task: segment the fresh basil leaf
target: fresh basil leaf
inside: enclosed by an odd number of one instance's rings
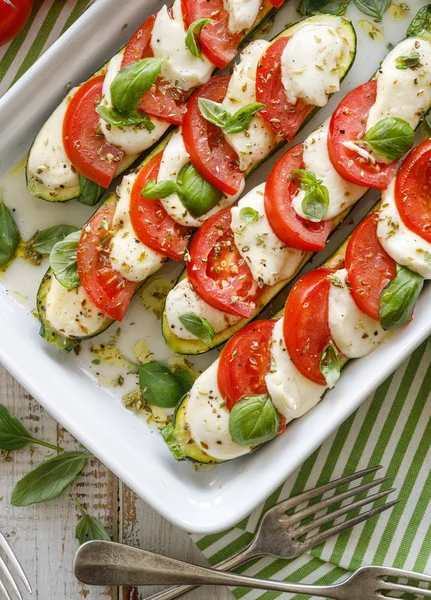
[[[407,30],[406,37],[421,37],[426,39],[430,42],[431,26],[431,7],[428,3],[420,9],[411,22]]]
[[[70,234],[65,238],[55,244],[50,254],[50,265],[56,278],[62,286],[68,289],[77,288],[80,284],[77,262],[77,253],[78,245],[81,235],[81,231],[77,231]]]
[[[350,3],[350,0],[301,0],[298,10],[302,15],[308,16],[312,16],[316,14],[330,14],[340,16],[344,15]]]
[[[42,256],[48,256],[56,243],[62,240],[70,234],[77,231],[77,227],[70,225],[63,224],[59,225],[56,225],[37,232],[30,245],[30,249],[36,251]]]
[[[152,200],[162,199],[167,197],[176,192],[178,188],[177,184],[173,181],[165,180],[158,182],[154,179],[150,179],[141,190],[141,194],[144,198]]]
[[[132,110],[126,113],[122,113],[114,107],[106,107],[102,105],[98,105],[96,109],[98,113],[105,122],[116,127],[125,127],[141,125],[141,124],[149,131],[154,131],[155,126],[148,115],[144,112],[137,110]]]
[[[151,87],[156,81],[159,75],[162,65],[163,59],[151,57],[139,60],[121,69],[114,79],[111,85],[111,91],[112,103],[115,108],[122,112],[127,113],[137,108],[141,101],[142,97]]]
[[[266,105],[258,102],[253,102],[243,107],[233,114],[229,120],[223,128],[224,133],[228,134],[232,134],[240,132],[246,129],[249,125],[252,118],[256,113],[260,111],[266,107]]]
[[[14,257],[20,241],[20,234],[10,211],[2,201],[0,201],[0,267],[3,267],[9,263]]]
[[[202,52],[201,47],[199,41],[199,37],[201,33],[202,28],[207,25],[214,22],[212,18],[203,18],[193,21],[188,28],[185,41],[187,47],[192,55],[199,58],[202,57]]]
[[[309,187],[317,185],[318,181],[315,174],[311,171],[303,169],[294,168],[291,171],[289,178],[293,182],[304,190],[308,189]]]
[[[320,361],[320,371],[325,378],[329,388],[332,389],[340,377],[341,371],[341,364],[338,351],[332,339],[325,347],[322,353]]]
[[[80,190],[80,194],[77,200],[80,203],[89,206],[95,206],[99,201],[102,197],[106,190],[102,187],[96,183],[79,174]]]
[[[231,117],[230,112],[221,104],[208,99],[202,98],[198,98],[198,104],[201,114],[205,119],[213,124],[222,128],[225,126]]]
[[[366,15],[370,16],[379,21],[381,21],[385,12],[389,7],[392,0],[354,0],[355,4],[359,11]]]
[[[397,117],[387,117],[380,120],[372,127],[368,131],[362,140],[357,140],[357,142],[365,145],[377,154],[392,161],[398,160],[413,146],[415,133],[407,121]]]
[[[271,398],[266,394],[246,397],[236,404],[231,411],[229,418],[229,431],[233,441],[241,445],[248,446],[256,446],[268,441],[277,436],[280,428],[280,417],[272,402]]]
[[[177,193],[183,205],[194,218],[198,218],[207,213],[219,203],[222,197],[222,192],[208,182],[201,176],[192,163],[187,163],[180,171],[177,178]]]
[[[411,69],[415,69],[422,66],[422,64],[420,61],[420,54],[417,52],[413,52],[408,56],[403,56],[397,57],[395,61],[396,63],[396,68],[402,70]]]
[[[81,515],[81,517],[76,527],[75,535],[81,545],[89,541],[102,540],[111,541],[111,538],[104,526],[86,512],[77,498],[75,498],[75,503]]]
[[[391,330],[408,323],[413,313],[414,307],[422,289],[424,281],[423,277],[404,266],[397,265],[397,272],[395,277],[382,291],[380,295],[380,303],[379,314],[381,326],[385,330]]]
[[[50,448],[58,451],[62,451],[62,448],[37,439],[30,434],[16,417],[12,415],[4,405],[0,404],[0,449],[3,450],[11,451],[23,448],[30,444],[36,444]]]
[[[259,212],[254,209],[250,207],[245,207],[240,209],[240,218],[245,222],[249,224],[257,221],[259,217]]]
[[[321,181],[317,179],[315,174],[311,171],[300,169],[293,169],[291,173],[291,178],[305,193],[301,206],[304,213],[312,222],[319,222],[324,218],[328,210],[330,202],[329,196],[329,192],[326,186],[322,185]]]
[[[210,344],[213,340],[215,336],[215,332],[213,328],[209,322],[204,318],[200,316],[193,312],[188,312],[180,315],[179,319],[185,329],[207,344]]]
[[[193,385],[194,379],[190,373],[190,372],[185,369],[181,368],[175,368],[172,372],[174,376],[180,384],[182,389],[182,396],[189,392]]]
[[[11,502],[12,506],[27,506],[36,503],[44,502],[58,497],[70,484],[74,482],[85,466],[88,459],[92,457],[92,454],[73,452],[67,452],[42,463],[18,481],[12,493]]]
[[[176,406],[184,394],[184,383],[163,363],[156,361],[151,361],[139,367],[139,384],[145,398],[149,403],[162,408],[172,408]]]

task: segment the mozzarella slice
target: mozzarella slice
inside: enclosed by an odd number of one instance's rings
[[[174,335],[186,340],[195,340],[199,338],[190,332],[184,327],[179,318],[183,313],[192,312],[205,319],[210,323],[216,333],[225,329],[237,322],[240,318],[217,309],[213,307],[206,302],[196,293],[186,277],[179,282],[175,286],[169,293],[166,300],[165,309],[166,318],[170,329]]]
[[[261,0],[224,0],[224,7],[229,16],[228,26],[229,32],[233,34],[240,33],[245,30],[251,29],[257,18],[261,7]]]
[[[282,82],[285,90],[287,99],[290,104],[295,104],[298,99],[302,99],[309,105],[322,107],[327,104],[329,95],[340,90],[340,67],[343,63],[343,59],[350,53],[350,48],[347,40],[338,34],[337,29],[325,24],[308,24],[298,29],[291,37],[282,54],[281,61]]]
[[[170,124],[154,117],[150,117],[155,127],[151,132],[146,129],[143,124],[134,126],[118,127],[108,124],[101,118],[100,120],[101,130],[108,142],[123,150],[129,155],[137,155],[149,148],[159,139],[170,126]],[[113,57],[109,63],[107,73],[103,84],[102,105],[108,108],[112,107],[112,101],[110,88],[113,81],[120,70],[124,52],[124,50]]]
[[[383,247],[390,256],[399,264],[405,266],[419,274],[426,279],[431,279],[431,244],[406,227],[401,217],[397,208],[394,195],[395,178],[382,194],[381,206],[379,213],[379,220],[377,230],[378,237]]]
[[[265,377],[266,386],[276,409],[286,418],[287,422],[302,416],[317,404],[327,388],[309,380],[300,373],[291,360],[284,341],[283,328],[283,319],[279,319],[275,324],[271,340],[270,352],[271,360],[270,372]]]
[[[349,207],[355,203],[367,192],[366,188],[352,184],[343,179],[333,167],[328,152],[327,144],[329,124],[330,120],[328,119],[304,141],[303,148],[303,153],[304,169],[312,171],[316,176],[328,190],[330,202],[328,210],[323,220],[328,220],[332,219]],[[306,191],[300,190],[292,200],[292,205],[296,213],[304,219],[309,219],[302,209],[302,203]]]
[[[235,443],[232,439],[229,432],[229,412],[219,390],[217,380],[218,360],[198,377],[190,391],[186,406],[186,420],[189,432],[192,438],[202,451],[218,460],[229,460],[250,453],[253,448]]]
[[[331,278],[329,298],[328,320],[332,337],[336,345],[343,354],[349,358],[357,358],[365,356],[374,350],[382,341],[386,334],[379,322],[362,312],[354,301],[346,281],[347,275],[347,269],[342,269],[335,272]]]
[[[289,277],[294,274],[304,257],[304,252],[290,248],[282,243],[273,231],[267,218],[264,207],[264,196],[265,184],[261,184],[245,195],[231,211],[232,216],[231,227],[234,234],[235,243],[242,257],[247,263],[255,280],[261,284],[274,285],[278,282]],[[241,210],[249,208],[257,213],[256,220],[252,222],[246,222],[241,217]]]
[[[110,260],[113,267],[116,270],[127,280],[137,282],[141,282],[159,269],[165,261],[165,257],[151,249],[138,240],[133,229],[130,217],[130,197],[132,188],[137,175],[133,174],[124,177],[121,184],[118,189],[119,198],[117,204],[114,217],[113,224],[116,230],[115,234],[112,239],[110,249]]]

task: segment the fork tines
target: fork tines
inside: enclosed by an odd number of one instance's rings
[[[372,572],[377,580],[376,589],[380,592],[403,594],[409,594],[426,598],[431,598],[431,589],[420,587],[412,582],[431,584],[431,576],[415,572],[406,571],[401,569],[386,567],[372,566],[365,569]],[[404,583],[388,581],[387,578],[402,579],[410,583]],[[382,593],[377,593],[376,597],[382,599],[387,600],[388,597]]]
[[[15,570],[30,594],[33,592],[30,584],[19,561],[2,533],[0,531],[0,548],[4,553],[10,564]],[[3,576],[17,597],[22,600],[22,595],[9,568],[3,558],[0,556],[0,591],[7,600],[12,600],[12,599],[5,586],[1,580],[1,576]]]

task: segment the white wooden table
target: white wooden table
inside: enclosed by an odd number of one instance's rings
[[[34,446],[8,454],[0,452],[0,528],[19,557],[34,589],[33,599],[42,600],[140,600],[156,589],[125,589],[121,591],[116,589],[88,588],[77,581],[72,573],[72,560],[78,545],[75,535],[75,528],[79,517],[74,501],[77,496],[85,509],[104,524],[114,540],[148,549],[186,560],[191,560],[205,564],[205,560],[186,533],[171,525],[141,500],[97,460],[89,461],[85,470],[74,485],[68,488],[61,497],[47,503],[21,508],[11,506],[9,500],[15,483],[49,454],[45,448]],[[67,450],[77,450],[81,446],[0,366],[0,400],[35,436],[63,447]],[[228,590],[222,589],[206,588],[186,596],[192,600],[231,600],[232,596]]]

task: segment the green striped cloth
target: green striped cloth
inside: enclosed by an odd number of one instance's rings
[[[267,558],[254,561],[237,570],[251,576],[268,577],[306,583],[332,583],[343,577],[347,572],[365,564],[382,564],[431,573],[431,399],[431,345],[429,341],[422,344],[405,364],[396,371],[355,414],[350,417],[328,441],[308,459],[298,471],[261,506],[235,527],[223,533],[201,537],[193,536],[198,546],[214,565],[238,551],[250,541],[262,513],[276,502],[351,472],[380,464],[384,465],[390,479],[385,486],[396,487],[400,502],[393,510],[338,536],[296,560],[290,561]],[[88,6],[89,0],[36,0],[32,17],[23,32],[8,46],[0,48],[0,96],[4,93],[49,46]],[[268,600],[280,597],[280,593],[242,590],[233,590],[237,598]]]

